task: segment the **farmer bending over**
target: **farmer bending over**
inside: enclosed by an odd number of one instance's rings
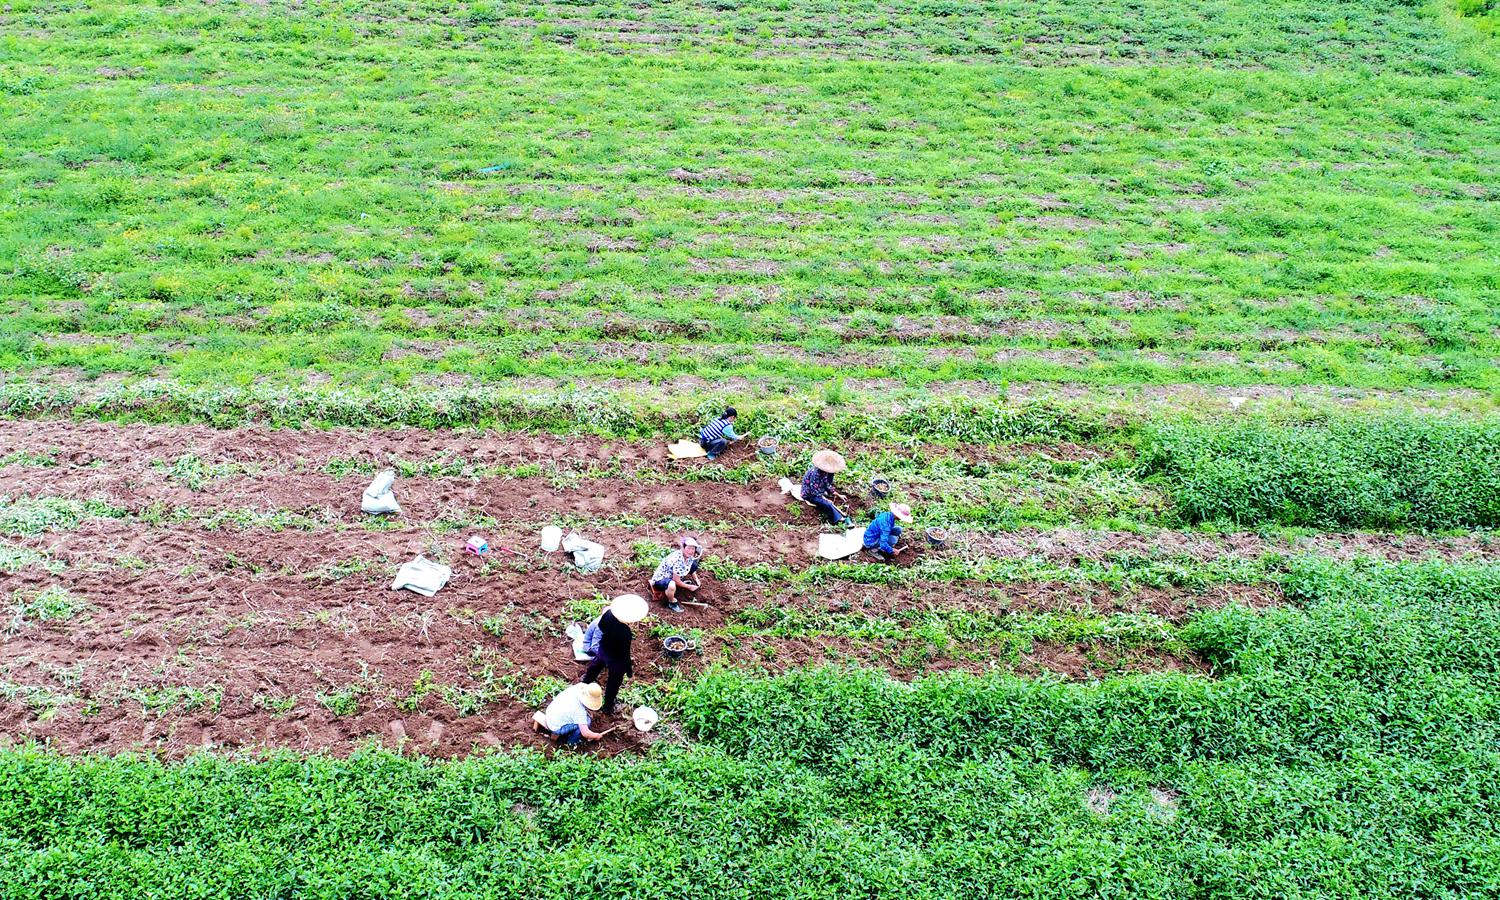
[[[575,747],[585,740],[600,740],[603,735],[592,730],[589,712],[599,710],[603,703],[603,690],[596,684],[575,684],[565,689],[553,699],[544,712],[538,712],[533,717],[533,729],[539,733],[548,733],[561,745]]]
[[[907,504],[895,503],[888,510],[877,515],[865,531],[863,538],[863,546],[865,550],[876,554],[888,562],[894,562],[898,550],[898,543],[902,534],[902,528],[897,522],[911,523],[914,519],[910,508]]]
[[[713,420],[700,431],[699,445],[706,451],[708,460],[716,459],[726,451],[730,442],[741,440],[742,436],[736,433],[733,426],[737,416],[737,410],[733,407],[727,407],[722,417]]]
[[[700,563],[701,546],[692,536],[684,536],[679,543],[679,549],[670,552],[656,568],[651,581],[654,599],[665,602],[668,609],[674,612],[682,612],[678,598],[684,594],[691,596],[702,586],[695,576]]]
[[[818,509],[828,524],[841,525],[851,521],[830,501],[829,496],[833,490],[834,476],[846,469],[846,463],[843,457],[834,451],[825,449],[815,452],[812,458],[812,465],[807,471],[802,481],[801,490],[802,499]]]
[[[601,633],[597,655],[583,676],[582,683],[596,682],[600,674],[607,668],[608,674],[603,697],[602,710],[607,714],[611,713],[620,687],[625,677],[633,673],[633,662],[631,658],[632,631],[629,626],[645,618],[649,611],[645,600],[637,595],[627,594],[616,598],[601,616],[598,623]]]

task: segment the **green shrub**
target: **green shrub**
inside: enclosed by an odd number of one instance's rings
[[[1319,527],[1416,528],[1493,527],[1500,524],[1500,422],[1473,422],[1451,418],[1410,415],[1377,418],[1339,417],[1322,424],[1280,425],[1256,418],[1231,424],[1181,423],[1158,424],[1146,430],[1141,457],[1142,471],[1159,479],[1170,491],[1184,520],[1196,522],[1221,520],[1241,524],[1270,523]]]

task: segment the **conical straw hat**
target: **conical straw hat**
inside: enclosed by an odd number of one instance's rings
[[[846,462],[840,454],[831,450],[820,450],[813,454],[812,461],[814,467],[826,473],[835,474],[843,472],[846,468]]]

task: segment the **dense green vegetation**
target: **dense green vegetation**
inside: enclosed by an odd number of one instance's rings
[[[507,751],[440,763],[418,755],[73,757],[24,743],[0,749],[0,898],[783,897],[1474,898],[1500,896],[1500,571],[1493,562],[1340,563],[1268,550],[1202,558],[1167,550],[987,555],[1003,529],[1414,530],[1500,528],[1500,83],[1493,0],[599,0],[345,0],[233,3],[8,0],[0,25],[0,419],[63,417],[221,426],[507,428],[658,442],[735,401],[750,432],[784,439],[782,458],[629,472],[617,461],[333,458],[313,475],[357,480],[390,463],[405,477],[527,479],[552,492],[609,481],[751,484],[798,472],[813,441],[849,448],[851,485],[882,473],[933,523],[961,528],[971,545],[903,567],[708,558],[713,576],[789,600],[743,606],[716,627],[724,659],[764,638],[804,641],[835,659],[995,664],[998,671],[896,680],[881,671],[817,667],[770,676],[728,666],[636,685],[666,713],[660,742],[613,759]],[[511,523],[458,507],[396,525],[254,503],[256,490],[214,492],[259,466],[173,453],[138,467],[168,500],[94,494],[66,448],[0,448],[6,473],[54,472],[71,493],[0,488],[0,565],[10,641],[104,613],[84,576],[150,565],[134,555],[157,527],[306,532],[409,526],[434,539]],[[1020,677],[1000,671],[1041,641],[1158,651],[1190,666],[1091,681]],[[1081,602],[1012,610],[1002,595],[1018,582],[1080,593],[1248,588],[1258,607],[1190,602],[1167,614]],[[100,713],[79,669],[40,686],[12,678],[6,664],[0,702],[15,721]],[[236,701],[221,688],[171,680],[119,688],[163,732]],[[468,718],[557,688],[554,677],[496,682],[474,690],[421,679],[402,700],[412,710],[434,691]],[[255,695],[257,710],[352,717],[377,701],[365,684]],[[276,573],[326,583],[383,579],[384,559],[303,557]],[[725,533],[764,525],[620,513],[588,526]],[[104,525],[123,538],[84,566],[60,550],[73,532]],[[910,607],[824,600],[854,587],[928,592]],[[520,559],[471,574],[502,592],[532,565]],[[645,540],[601,576],[652,564],[664,548]],[[475,633],[500,637],[510,614],[468,611]],[[520,622],[550,642],[546,614]],[[1321,533],[1330,548],[1371,537]]]
[[[1219,678],[1153,675],[1080,686],[1003,677],[945,676],[903,686],[880,675],[824,670],[759,680],[727,671],[709,676],[674,700],[697,743],[690,747],[661,745],[643,761],[503,755],[441,765],[371,751],[348,760],[278,758],[254,763],[203,756],[175,766],[130,757],[69,760],[24,747],[0,753],[0,897],[503,897],[584,891],[611,896],[811,897],[832,895],[1130,897],[1480,897],[1500,888],[1500,848],[1490,824],[1500,812],[1497,696],[1500,570],[1437,565],[1348,567],[1308,562],[1287,580],[1300,605],[1258,615],[1235,608],[1200,614],[1183,635],[1217,660]]]
[[[1181,383],[1496,388],[1495,184],[1500,184],[1500,96],[1483,51],[1425,8],[1392,3],[1278,4],[1274,13],[1232,2],[1109,5],[903,2],[873,6],[802,1],[791,3],[273,5],[269,10],[164,4],[12,4],[0,16],[0,145],[0,296],[7,322],[0,365],[8,373],[159,376],[202,385],[281,385],[504,384],[518,377],[589,381],[755,378],[759,390],[803,391],[837,376],[918,390],[937,382]]]
[[[1227,520],[1239,523],[1275,522],[1320,527],[1495,527],[1500,519],[1500,422],[1472,423],[1411,417],[1379,419],[1342,417],[1321,425],[1279,426],[1252,419],[1225,426],[1187,425],[1160,426],[1149,436],[1143,464],[1147,471],[1165,475],[1182,515],[1191,520]]]

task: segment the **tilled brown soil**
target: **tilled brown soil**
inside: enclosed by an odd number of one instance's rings
[[[670,517],[687,516],[717,524],[705,538],[713,556],[801,569],[814,562],[817,522],[770,485],[741,486],[677,479],[657,448],[588,439],[414,432],[301,432],[34,422],[0,423],[0,453],[57,451],[58,465],[0,467],[0,495],[106,500],[133,515],[89,520],[67,530],[6,540],[46,555],[56,571],[34,564],[0,576],[0,596],[19,601],[58,586],[88,606],[50,622],[8,614],[0,687],[0,731],[14,739],[38,738],[70,751],[142,749],[176,755],[201,747],[347,752],[369,739],[445,756],[491,747],[540,743],[527,726],[537,679],[574,680],[579,672],[562,632],[568,621],[621,591],[644,592],[647,571],[632,561],[634,541],[670,541]],[[1265,586],[1227,586],[1205,592],[926,582],[891,589],[833,579],[809,586],[707,578],[701,606],[659,615],[638,630],[636,683],[670,690],[674,680],[719,661],[775,671],[816,661],[881,666],[902,678],[950,669],[1011,671],[1087,679],[1123,671],[1202,668],[1157,649],[1085,644],[951,642],[939,647],[912,635],[870,640],[748,627],[746,610],[786,607],[829,616],[893,617],[912,610],[1079,614],[1150,613],[1170,621],[1229,601],[1266,606],[1279,598]],[[397,486],[404,514],[388,528],[366,529],[357,508],[363,477],[336,478],[320,470],[330,458],[426,457],[446,451],[499,464],[565,458],[618,466],[621,474],[556,484],[544,478],[405,478]],[[989,553],[1076,559],[1125,545],[1149,553],[1154,539],[1087,532],[1037,532],[990,538]],[[535,548],[540,525],[559,519],[618,523],[584,532],[608,547],[607,567],[590,576]],[[166,506],[207,514],[232,509],[304,511],[316,524],[311,529],[230,528],[154,516]],[[433,599],[387,589],[394,567],[420,552],[451,562],[456,578]],[[250,463],[255,471],[209,480],[198,491],[168,479],[149,462],[188,453],[210,462]],[[490,542],[516,550],[480,560],[460,550],[468,531],[432,525],[457,511],[495,517]],[[1164,542],[1189,555],[1261,552],[1247,535],[1201,544],[1164,534]],[[668,723],[659,736],[616,730],[598,752],[613,753],[681,734]],[[702,638],[702,649],[674,662],[661,653],[660,637],[678,631]],[[1414,547],[1360,537],[1376,555],[1417,553]],[[1428,550],[1493,554],[1492,548],[1429,541]],[[358,710],[334,714],[340,697]],[[485,689],[491,702],[472,702]]]
[[[815,524],[811,511],[782,497],[770,479],[748,486],[685,479],[693,469],[715,465],[704,460],[670,461],[663,445],[604,440],[592,437],[464,431],[215,429],[205,426],[158,426],[46,420],[0,422],[0,460],[17,452],[56,455],[57,467],[0,467],[0,496],[55,496],[107,500],[123,509],[140,510],[157,503],[190,509],[239,509],[307,511],[329,521],[355,521],[365,475],[333,476],[322,471],[331,461],[358,460],[382,467],[394,459],[424,460],[442,457],[493,467],[553,462],[566,465],[563,475],[526,478],[402,478],[397,487],[405,521],[434,521],[459,514],[487,515],[503,522],[546,524],[556,518],[681,517],[734,524],[771,518],[799,525]],[[1487,534],[1453,537],[1363,532],[1323,534],[1289,539],[1264,537],[1248,532],[1218,534],[1166,531],[1143,533],[1058,528],[961,537],[968,553],[1005,559],[1041,558],[1056,563],[1121,554],[1182,556],[1204,561],[1224,557],[1254,558],[1271,553],[1316,553],[1338,557],[1369,556],[1388,559],[1500,559],[1500,541]],[[206,464],[236,464],[254,473],[213,478],[194,491],[151,466],[193,453]],[[1058,459],[1081,460],[1098,454],[1093,448],[1065,444],[948,450],[922,448],[924,456],[952,451],[972,460],[1041,452]],[[740,561],[763,561],[768,543],[785,544],[760,535],[746,535],[748,555],[731,551]],[[874,505],[861,496],[843,504],[854,512]],[[730,458],[750,456],[749,448],[737,447]],[[806,538],[797,545],[810,552],[816,543]],[[590,468],[596,475],[570,477]]]
[[[520,673],[524,685],[546,676],[568,681],[579,675],[562,632],[575,613],[620,592],[644,590],[646,573],[627,559],[628,531],[592,535],[611,547],[612,564],[589,576],[538,550],[491,557],[487,563],[461,553],[462,535],[413,530],[236,531],[103,520],[70,531],[19,540],[67,566],[55,574],[33,565],[0,580],[0,591],[13,596],[59,585],[89,606],[67,621],[15,623],[1,677],[11,696],[0,707],[0,728],[9,735],[42,738],[69,750],[148,748],[176,755],[202,745],[346,751],[371,738],[443,755],[534,740],[524,726],[531,708],[512,698],[462,716],[440,689],[480,690],[486,666],[499,677]],[[721,634],[746,608],[791,606],[850,615],[887,616],[911,609],[1010,610],[1014,612],[1150,612],[1171,620],[1223,602],[1273,603],[1276,597],[1260,588],[1235,587],[1202,594],[1155,590],[1126,594],[1049,585],[1013,585],[998,589],[930,582],[896,589],[836,581],[795,590],[708,577],[701,599],[709,605],[674,614],[662,610],[637,634],[637,680],[667,682],[719,660],[776,671],[808,662],[879,665],[902,677],[953,668],[979,670],[994,667],[1088,679],[1117,671],[1193,667],[1197,664],[1151,651],[1118,651],[1104,647],[1033,644],[1013,658],[998,658],[984,645],[960,645],[934,658],[902,652],[923,649],[921,641],[861,641],[831,636],[779,637],[772,633]],[[456,578],[433,599],[387,589],[391,570],[417,552],[432,552],[455,563]],[[188,687],[223,691],[217,709],[148,711],[149,694]],[[702,650],[673,663],[659,649],[662,630],[705,635]],[[358,714],[338,716],[317,701],[352,686],[361,691]],[[48,701],[24,692],[32,688],[77,698],[47,716]],[[255,701],[295,696],[295,708],[281,716]],[[402,706],[425,671],[437,691]],[[641,744],[632,731],[612,734],[606,752]]]

